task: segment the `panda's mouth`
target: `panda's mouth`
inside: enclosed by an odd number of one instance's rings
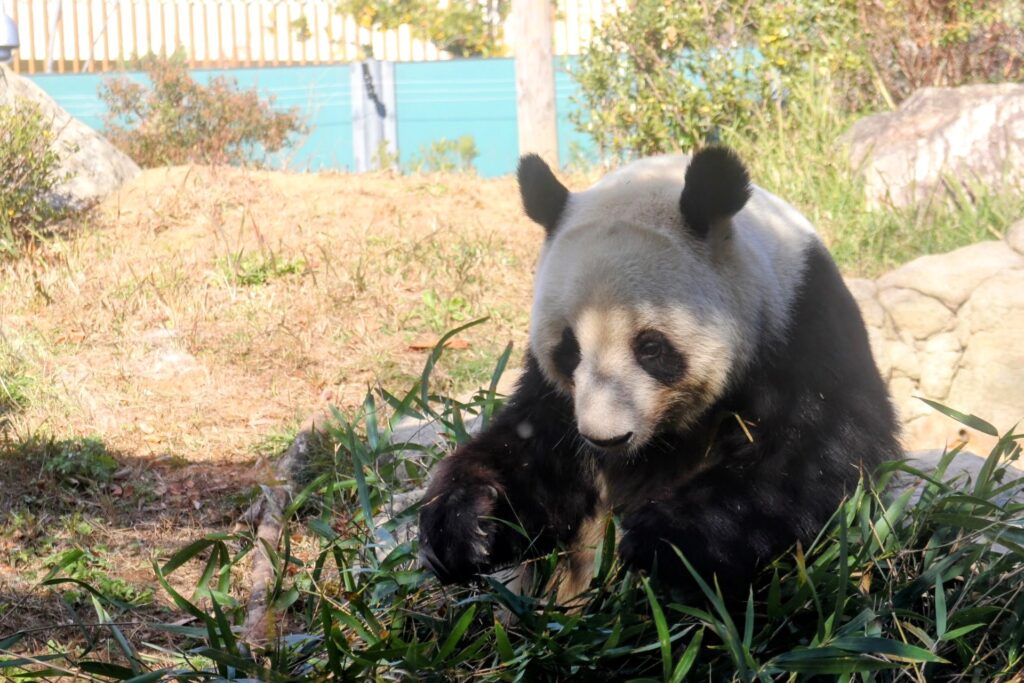
[[[604,451],[616,451],[626,448],[635,435],[632,431],[627,433],[607,438],[602,438],[592,437],[585,434],[581,433],[581,437],[591,446]]]

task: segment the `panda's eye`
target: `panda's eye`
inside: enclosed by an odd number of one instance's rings
[[[645,330],[635,337],[632,345],[634,355],[638,363],[646,372],[659,381],[667,385],[672,385],[685,375],[686,367],[686,359],[663,334],[655,330]]]
[[[661,333],[654,330],[645,330],[637,335],[633,342],[633,351],[638,360],[655,360],[662,356],[669,344],[667,340]]]
[[[636,350],[636,354],[639,358],[648,359],[656,359],[663,353],[663,344],[659,341],[653,340],[649,340],[642,343]]]

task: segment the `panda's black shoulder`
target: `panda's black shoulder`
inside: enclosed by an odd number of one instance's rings
[[[809,449],[808,456],[846,462],[860,458],[866,466],[875,465],[898,454],[898,423],[884,382],[874,361],[861,312],[828,251],[818,239],[810,239],[803,251],[803,274],[793,298],[782,339],[764,342],[732,398],[751,407],[765,425],[777,425],[800,434]]]

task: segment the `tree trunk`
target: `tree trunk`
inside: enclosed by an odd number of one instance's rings
[[[558,145],[553,55],[553,27],[552,6],[550,0],[513,0],[512,15],[514,35],[519,154],[536,153],[557,168],[558,162]]]

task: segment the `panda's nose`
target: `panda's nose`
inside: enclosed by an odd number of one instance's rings
[[[627,432],[627,433],[617,436],[605,439],[599,439],[588,436],[585,434],[581,434],[586,441],[595,446],[602,448],[613,448],[623,445],[629,441],[633,434],[633,432]]]

